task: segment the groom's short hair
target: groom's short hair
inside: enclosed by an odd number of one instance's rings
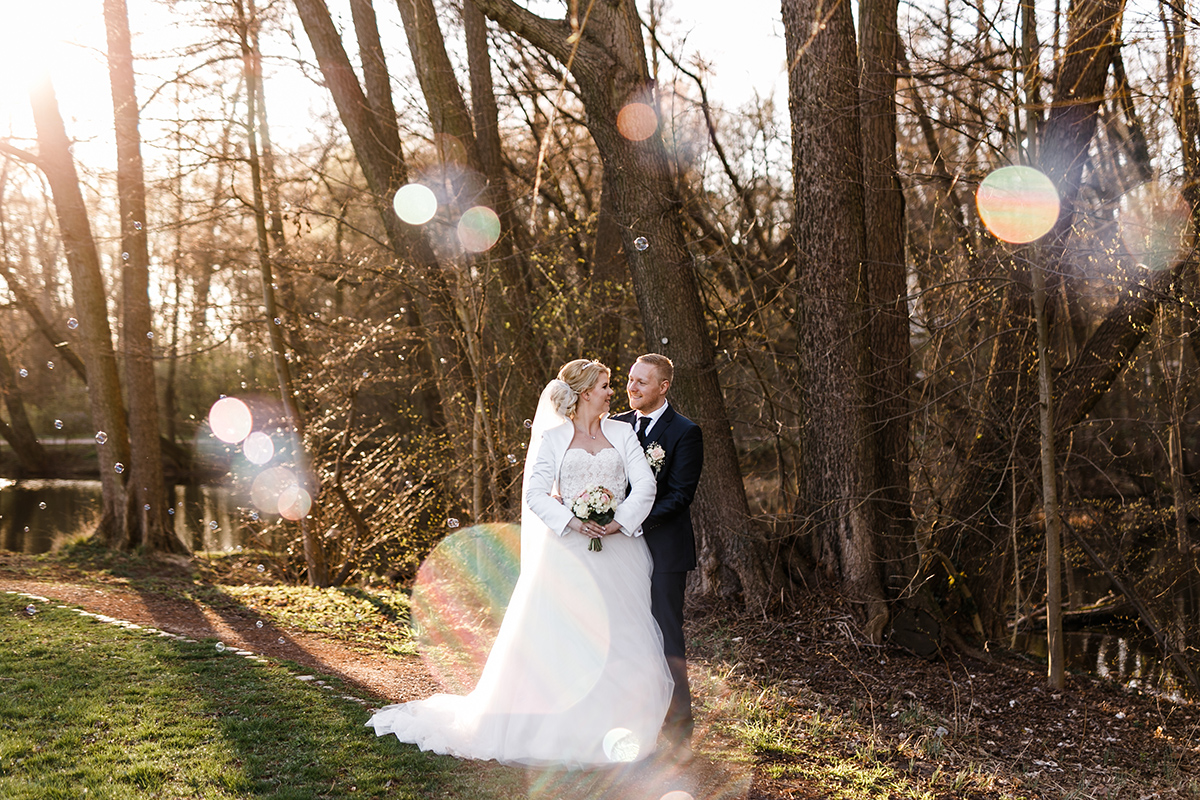
[[[664,380],[669,382],[673,382],[674,369],[672,360],[664,355],[656,353],[648,353],[638,357],[635,361],[651,365],[656,371],[660,380]]]

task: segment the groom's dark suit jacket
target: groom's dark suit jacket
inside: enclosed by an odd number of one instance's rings
[[[665,451],[664,461],[657,473],[657,492],[653,508],[643,524],[643,534],[653,559],[653,572],[686,572],[696,568],[696,549],[690,509],[703,463],[703,445],[700,427],[679,413],[670,404],[648,433],[646,446],[657,441]],[[614,418],[636,426],[636,412],[629,411]]]

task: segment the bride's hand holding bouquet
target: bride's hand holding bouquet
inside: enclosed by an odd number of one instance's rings
[[[590,521],[602,526],[606,526],[613,521],[615,511],[619,503],[614,493],[606,487],[600,486],[593,486],[581,492],[571,501],[570,508],[575,517],[585,521]],[[601,551],[603,547],[601,537],[593,537],[589,544],[589,551]]]

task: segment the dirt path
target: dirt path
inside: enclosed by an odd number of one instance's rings
[[[260,629],[254,617],[221,614],[208,606],[110,585],[98,587],[65,581],[45,581],[17,578],[0,574],[0,592],[19,592],[108,617],[194,639],[217,638],[227,646],[256,653],[269,658],[295,662],[321,675],[337,677],[358,691],[368,707],[423,698],[441,689],[417,656],[401,657],[350,647],[324,637],[284,631],[266,623]],[[748,800],[753,797],[751,771],[746,765],[727,763],[712,752],[685,765],[651,758],[624,769],[575,772],[529,771],[529,797],[571,800],[654,800],[703,797],[709,800]],[[707,746],[718,754],[723,748],[712,740]]]
[[[376,653],[348,646],[321,637],[280,630],[269,624],[257,629],[252,621],[225,617],[206,606],[133,591],[108,585],[102,589],[81,584],[18,579],[0,576],[0,591],[22,592],[81,607],[87,611],[197,639],[217,638],[227,645],[261,654],[266,657],[294,661],[314,671],[340,678],[369,695],[366,699],[378,705],[420,699],[440,689],[418,658]]]

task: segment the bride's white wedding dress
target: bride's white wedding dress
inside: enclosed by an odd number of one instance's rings
[[[380,735],[390,733],[425,750],[467,758],[525,765],[595,766],[639,759],[652,752],[671,697],[672,683],[664,656],[661,634],[650,612],[651,557],[643,539],[618,533],[604,538],[601,552],[588,551],[589,538],[571,531],[559,537],[546,526],[523,524],[521,571],[497,638],[476,688],[466,696],[436,694],[425,700],[384,707],[367,722]],[[594,455],[575,448],[564,452],[558,475],[558,492],[567,499],[596,484],[625,492],[628,449],[607,448]],[[545,538],[529,547],[528,534]]]

